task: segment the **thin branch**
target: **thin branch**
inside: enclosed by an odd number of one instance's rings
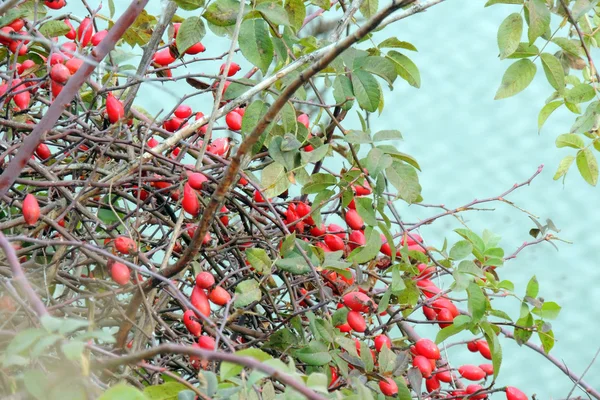
[[[579,386],[581,386],[585,391],[588,394],[594,398],[600,400],[600,392],[592,387],[580,377],[579,377],[568,369],[562,362],[552,355],[546,353],[542,347],[536,345],[529,341],[524,343],[524,345],[532,349],[544,357],[557,367],[566,375],[575,382],[579,382]],[[513,334],[505,328],[501,328],[502,334],[511,339],[515,339]]]
[[[0,231],[0,247],[4,252],[11,269],[14,279],[19,285],[23,291],[39,317],[49,314],[45,306],[32,287],[26,277],[16,254],[15,250],[5,236]]]
[[[7,0],[7,1],[1,4],[0,7],[0,15],[4,15],[7,11],[15,6],[20,0]]]
[[[79,69],[69,80],[61,92],[52,103],[45,114],[32,131],[25,139],[19,151],[7,166],[0,177],[0,198],[6,194],[34,152],[44,134],[52,129],[65,109],[70,103],[95,68],[95,64],[100,62],[114,47],[116,43],[143,10],[149,0],[134,0],[117,21],[100,44],[93,49],[91,53],[92,62],[83,64]]]
[[[575,29],[579,37],[580,41],[585,53],[589,63],[591,71],[596,77],[597,82],[600,82],[600,74],[596,68],[589,49],[584,40],[584,35],[579,26],[577,22],[574,18],[570,10],[564,0],[560,0],[560,2],[567,15],[568,19]]]
[[[164,344],[142,352],[99,362],[100,366],[106,368],[113,368],[122,365],[136,363],[145,359],[150,359],[156,355],[165,354],[180,354],[199,357],[209,361],[221,361],[233,363],[263,372],[282,383],[292,388],[302,394],[308,399],[313,400],[327,400],[325,397],[313,391],[304,385],[302,381],[289,375],[274,367],[269,366],[252,357],[238,356],[233,354],[216,351],[210,351],[192,347],[172,344]]]

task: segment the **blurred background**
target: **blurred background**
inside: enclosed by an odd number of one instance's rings
[[[566,183],[552,180],[560,159],[571,152],[567,149],[557,149],[553,143],[557,135],[567,132],[576,115],[560,109],[551,116],[539,135],[537,128],[537,114],[552,91],[539,64],[537,76],[527,89],[513,98],[497,101],[493,99],[504,72],[513,60],[499,61],[495,34],[502,20],[511,13],[520,11],[518,6],[500,5],[484,8],[484,1],[447,1],[390,26],[379,39],[394,35],[417,46],[418,52],[405,52],[420,67],[422,87],[417,90],[398,78],[393,93],[384,86],[385,108],[381,115],[370,119],[372,130],[400,129],[405,141],[397,143],[400,150],[414,156],[423,168],[420,177],[425,203],[458,207],[474,199],[497,196],[516,183],[526,181],[542,163],[545,169],[531,184],[509,195],[508,199],[539,217],[542,224],[549,217],[561,231],[558,236],[574,244],[557,243],[559,252],[547,243],[529,247],[499,270],[500,277],[514,282],[516,293],[523,297],[528,280],[535,274],[540,284],[540,295],[549,301],[556,301],[563,307],[560,316],[552,323],[556,339],[552,354],[578,375],[587,367],[600,345],[600,251],[598,230],[600,226],[600,189],[587,185],[575,169],[567,175]],[[514,341],[502,339],[504,358],[498,384],[516,386],[539,399],[558,399],[566,397],[573,384],[564,374],[540,355],[527,348],[519,348]],[[525,241],[534,239],[527,233],[534,225],[527,215],[505,204],[497,203],[495,212],[477,211],[461,214],[471,229],[479,233],[486,228],[503,237],[501,245],[510,255]],[[183,83],[166,85],[145,84],[136,103],[152,113],[170,110],[179,97],[194,90]],[[446,236],[450,244],[460,239],[452,230],[461,226],[455,218],[448,217],[419,230],[429,245],[441,246]],[[207,50],[203,57],[219,56],[229,47],[229,42],[209,33],[204,41]],[[485,361],[477,354],[468,353],[463,345],[447,350],[456,366],[461,362],[479,364]],[[401,206],[402,217],[408,221],[416,221],[438,212],[416,206]],[[194,97],[188,103],[197,111],[209,112],[212,106],[212,96]],[[585,378],[593,387],[600,388],[600,359],[591,367]],[[514,318],[518,318],[519,301],[501,299],[501,308]],[[147,10],[154,15],[161,12],[162,2],[153,0]],[[356,119],[348,118],[344,124],[348,128],[360,126]],[[247,72],[248,66],[238,53],[234,58]],[[77,13],[85,11],[73,1],[73,10]],[[117,3],[117,17],[125,6]],[[100,1],[87,1],[93,9]],[[216,72],[221,62],[217,60],[212,71]],[[505,398],[501,393],[491,398]],[[129,62],[136,65],[137,58]],[[189,72],[197,72],[192,66]]]

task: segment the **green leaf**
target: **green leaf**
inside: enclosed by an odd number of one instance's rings
[[[553,55],[549,53],[542,53],[540,57],[545,74],[550,85],[560,93],[563,93],[565,86],[565,79],[564,70],[560,61]]]
[[[532,44],[538,37],[543,35],[550,26],[551,14],[545,0],[529,0],[527,5],[529,20],[529,28],[528,33],[529,43]]]
[[[539,49],[534,45],[530,45],[526,42],[520,42],[516,50],[511,55],[506,58],[513,59],[526,58],[533,57],[539,54]]]
[[[378,9],[378,0],[364,0],[360,5],[359,9],[361,13],[364,17],[368,19],[375,15]]]
[[[553,42],[558,45],[561,49],[570,54],[574,56],[578,57],[582,55],[582,48],[580,42],[577,40],[572,40],[567,38],[561,37],[557,37],[552,39],[552,43]]]
[[[576,118],[575,122],[572,126],[570,132],[573,133],[583,133],[587,132],[591,130],[597,130],[600,123],[600,102],[594,101],[588,105],[584,114]]]
[[[344,137],[344,139],[347,143],[354,144],[363,144],[372,143],[372,140],[370,135],[366,132],[354,130],[350,130]]]
[[[539,284],[536,277],[537,276],[533,276],[528,283],[526,290],[526,296],[533,298],[536,298],[539,292]]]
[[[488,0],[485,5],[484,7],[487,7],[496,4],[505,4],[522,5],[524,0]]]
[[[402,135],[400,131],[396,130],[381,130],[383,131],[379,131],[373,135],[373,142],[377,142],[391,140],[400,140],[402,139]]]
[[[566,174],[575,159],[575,157],[571,155],[566,155],[561,161],[553,178],[553,180],[557,180],[559,179]]]
[[[500,52],[500,59],[503,59],[514,53],[518,48],[522,34],[523,28],[523,21],[521,15],[518,13],[513,13],[508,16],[501,24],[498,31],[497,38],[498,45]]]
[[[333,92],[334,98],[337,104],[342,104],[341,108],[346,111],[350,110],[354,104],[354,100],[346,101],[349,99],[354,99],[354,94],[352,84],[349,78],[344,75],[338,75],[335,79],[333,85]]]
[[[48,375],[40,370],[26,370],[23,374],[23,381],[26,389],[35,399],[40,400],[46,400],[48,397]]]
[[[373,147],[369,152],[365,161],[363,165],[368,171],[370,175],[375,177],[379,175],[379,173],[390,166],[393,162],[392,157],[384,153],[383,151],[376,147]]]
[[[124,383],[120,383],[110,388],[99,397],[98,400],[149,400],[142,392],[135,388]]]
[[[413,167],[401,162],[394,161],[390,167],[386,168],[386,175],[390,182],[398,191],[398,195],[409,204],[416,202],[420,199],[421,188],[416,171]]]
[[[159,385],[149,386],[144,389],[144,393],[146,397],[150,400],[178,400],[178,393],[188,389],[186,386],[178,382],[169,382]]]
[[[264,249],[258,248],[247,248],[245,252],[247,259],[251,266],[258,272],[264,274],[270,272],[271,267],[272,263],[267,253]]]
[[[393,380],[396,382],[398,388],[398,392],[395,398],[397,400],[412,400],[412,395],[410,391],[407,386],[406,382],[402,377],[398,377]]]
[[[564,103],[561,101],[555,101],[553,102],[547,103],[540,111],[539,115],[538,116],[538,131],[541,131],[541,128],[548,118],[552,113],[554,111]]]
[[[378,231],[371,227],[367,227],[365,231],[366,244],[358,249],[357,248],[358,252],[354,253],[354,251],[349,258],[353,261],[359,264],[365,263],[373,259],[378,254],[381,247],[381,239]]]
[[[274,162],[263,169],[261,176],[261,187],[265,192],[266,198],[272,198],[277,196],[289,188],[291,184],[286,173],[284,166],[279,163]]]
[[[204,4],[204,0],[174,0],[174,1],[178,6],[180,8],[184,10],[189,11],[195,10],[203,6]]]
[[[302,189],[302,194],[311,194],[323,192],[326,189],[336,184],[337,184],[337,178],[333,175],[322,173],[318,173],[311,176],[309,181]],[[313,203],[314,208],[314,202]]]
[[[0,17],[0,27],[4,27],[5,25],[9,24],[15,20],[21,18],[25,17],[27,15],[27,11],[21,8],[10,7],[2,17]],[[43,8],[41,7],[36,7],[39,8]]]
[[[473,249],[473,245],[469,241],[465,240],[461,240],[454,244],[450,251],[449,255],[452,259],[456,260],[460,260],[470,255]]]
[[[453,323],[453,324],[446,327],[442,329],[437,333],[435,341],[438,344],[442,342],[448,338],[461,332],[467,328],[466,325],[462,324],[461,325],[457,325]]]
[[[387,58],[378,56],[370,56],[355,60],[354,67],[355,70],[361,70],[369,72],[378,76],[385,80],[391,87],[397,76],[396,68],[394,63]]]
[[[49,347],[54,345],[58,342],[65,338],[61,335],[55,334],[50,334],[44,336],[38,340],[35,344],[30,350],[30,355],[33,359],[38,357],[47,351]]]
[[[354,72],[352,75],[352,82],[354,93],[360,107],[370,112],[373,112],[377,110],[382,94],[381,87],[373,75],[367,72],[359,70]]]
[[[268,106],[261,100],[254,100],[246,109],[242,121],[242,133],[247,134],[251,133],[259,121],[264,115],[268,109]]]
[[[247,60],[259,68],[265,73],[268,69],[273,59],[274,49],[273,43],[269,34],[268,25],[264,20],[258,19],[253,19],[242,22],[240,29],[239,40],[239,46],[242,53]]]
[[[66,25],[63,21],[59,20],[53,20],[45,23],[39,28],[39,32],[46,37],[56,37],[63,36],[68,33],[69,33],[71,28]]]
[[[211,3],[203,14],[203,17],[213,24],[220,27],[225,27],[235,25],[240,8],[240,2],[236,0],[217,0]],[[240,33],[240,39],[242,38],[241,31]]]
[[[472,282],[467,288],[468,300],[468,307],[470,314],[471,312],[473,322],[477,322],[481,320],[485,314],[486,308],[486,298],[480,287],[476,283]]]
[[[115,13],[115,9],[114,0],[110,0],[108,1],[109,7],[109,15],[111,19],[114,17]]]
[[[285,6],[291,26],[295,29],[296,32],[301,28],[306,17],[306,8],[304,4],[303,0],[285,0]]]
[[[255,10],[261,13],[264,18],[268,20],[275,25],[280,25],[289,26],[290,24],[286,10],[282,7],[280,3],[275,2],[271,1],[266,1],[258,4],[255,8]]]
[[[393,371],[395,366],[397,357],[395,353],[390,349],[386,346],[383,346],[380,351],[378,357],[379,371],[383,374],[389,373]]]
[[[550,330],[546,332],[538,331],[538,336],[539,338],[543,348],[546,353],[549,353],[550,351],[554,346],[555,341],[553,332],[554,331]]]
[[[489,348],[492,355],[492,361],[494,373],[493,377],[496,379],[500,371],[502,360],[502,351],[499,339],[496,335],[497,331],[494,326],[486,321],[481,324],[482,329],[484,333]]]
[[[376,217],[375,210],[372,204],[372,199],[365,197],[355,197],[355,202],[356,210],[366,224],[373,227],[378,225]]]
[[[177,50],[182,54],[191,47],[201,41],[204,37],[206,33],[206,29],[202,20],[198,17],[189,17],[181,23],[176,39]]]
[[[31,347],[35,343],[43,336],[48,333],[41,329],[29,328],[19,332],[19,335],[15,336],[11,341],[5,351],[5,355],[16,355],[22,352]]]
[[[63,352],[67,359],[74,361],[79,360],[81,357],[85,348],[85,343],[77,340],[73,340],[63,344],[61,347],[62,352]]]
[[[420,166],[415,158],[407,154],[398,151],[394,146],[388,145],[378,145],[377,147],[383,150],[386,154],[390,154],[393,157],[397,159],[405,162],[420,171]]]
[[[396,71],[399,76],[405,80],[412,86],[419,88],[421,83],[420,73],[416,65],[406,56],[396,51],[389,51],[387,57],[396,63]]]
[[[311,271],[310,267],[302,256],[298,256],[294,257],[276,260],[275,265],[280,269],[291,273],[297,275],[302,275],[307,273]]]
[[[598,179],[598,164],[596,159],[592,151],[588,148],[577,151],[576,164],[581,175],[587,183],[593,186],[596,186]]]
[[[294,354],[297,359],[302,362],[312,366],[319,366],[328,364],[332,359],[327,346],[319,341],[314,340],[309,342],[307,346],[303,347],[295,352]]]
[[[414,45],[410,43],[405,41],[401,41],[397,38],[395,37],[391,37],[381,42],[378,46],[378,48],[400,48],[413,51],[417,51],[417,49]]]
[[[557,137],[555,143],[557,148],[569,147],[579,149],[585,148],[585,144],[582,138],[579,134],[562,134]]]
[[[220,380],[227,380],[238,375],[242,371],[244,367],[238,364],[227,362],[222,362],[220,369]],[[236,351],[234,354],[237,356],[241,356],[250,357],[255,359],[261,362],[272,359],[272,356],[259,349],[255,348],[249,348],[244,350]]]
[[[571,89],[566,91],[565,96],[565,100],[571,103],[577,104],[586,102],[594,98],[595,92],[591,85],[587,84],[580,84],[575,86]]]
[[[254,302],[259,301],[262,297],[258,282],[253,279],[248,279],[250,280],[243,281],[238,284],[235,289],[236,297],[234,304],[235,306],[240,308],[245,307]]]
[[[530,84],[534,77],[536,72],[536,66],[531,60],[525,59],[521,59],[512,64],[511,64],[503,76],[501,84],[494,98],[496,100],[502,99],[513,96],[522,91]]]
[[[557,303],[553,302],[544,302],[541,308],[535,308],[531,311],[545,320],[549,320],[557,318],[561,310],[561,308]]]

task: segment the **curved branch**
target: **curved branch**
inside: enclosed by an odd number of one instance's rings
[[[14,248],[12,246],[4,235],[0,231],[0,245],[6,256],[7,261],[10,266],[14,279],[19,285],[27,297],[39,317],[49,314],[45,306],[32,287],[26,277],[22,269]]]
[[[100,365],[105,368],[113,368],[122,365],[136,363],[145,359],[151,359],[155,356],[161,354],[180,354],[199,357],[206,360],[213,361],[223,361],[238,364],[246,367],[264,372],[273,378],[286,385],[291,387],[311,400],[326,400],[326,397],[319,394],[304,385],[302,381],[282,372],[278,369],[264,364],[254,358],[216,351],[210,351],[192,347],[172,344],[165,344],[146,350],[142,352],[108,360],[100,361]]]

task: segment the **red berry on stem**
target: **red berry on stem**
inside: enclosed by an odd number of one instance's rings
[[[203,290],[196,286],[195,285],[190,296],[190,301],[193,306],[199,310],[201,314],[207,317],[210,316],[210,306],[207,295]]]
[[[81,22],[78,29],[78,34],[77,36],[79,41],[83,47],[87,46],[90,42],[93,34],[93,27],[91,19],[89,17],[85,17]]]
[[[329,234],[326,234],[324,240],[327,245],[332,251],[336,251],[343,250],[345,246],[344,242],[342,239],[337,236]]]
[[[461,376],[467,380],[476,381],[480,380],[485,378],[486,374],[481,368],[475,365],[462,365],[458,370]]]
[[[493,359],[492,358],[488,343],[484,340],[478,340],[476,343],[477,348],[481,355],[485,358],[489,360]]]
[[[378,352],[385,346],[390,349],[391,349],[391,339],[386,335],[379,335],[375,337],[374,341],[375,347]]]
[[[101,41],[105,38],[108,33],[108,30],[103,30],[98,32],[92,36],[91,41],[92,45],[95,46],[99,45]]]
[[[396,383],[392,378],[386,376],[385,380],[381,380],[379,383],[379,387],[382,393],[386,396],[395,396],[398,392],[398,387]]]
[[[192,114],[192,110],[190,106],[181,104],[183,105],[178,106],[174,113],[176,117],[183,119],[185,119],[191,116]]]
[[[434,342],[429,339],[425,338],[420,338],[415,344],[415,346],[417,353],[429,359],[436,360],[441,358],[440,351],[438,347]]]
[[[216,343],[214,339],[212,337],[208,336],[201,336],[198,340],[198,345],[203,349],[214,351],[216,347]]]
[[[528,400],[528,397],[520,390],[514,387],[507,387],[506,390],[506,399],[509,400]]]
[[[352,291],[354,292],[350,292],[343,296],[343,302],[345,306],[354,311],[363,312],[370,312],[370,307],[373,303],[372,299],[367,295],[363,293],[356,291]]]
[[[492,364],[482,364],[478,366],[485,372],[487,376],[493,375],[494,371],[493,366]]]
[[[430,377],[432,373],[433,368],[432,370],[431,364],[427,358],[421,355],[418,355],[413,358],[413,366],[417,368],[421,373],[422,377],[428,378]]]
[[[195,315],[193,310],[186,310],[184,313],[183,318],[183,322],[186,327],[191,334],[195,336],[200,336],[202,332],[202,328],[200,323],[195,320]]]
[[[124,117],[124,107],[122,102],[115,97],[112,93],[108,93],[106,103],[106,110],[109,120],[112,124],[116,123]]]
[[[130,271],[127,266],[123,264],[118,262],[114,262],[111,268],[110,273],[113,280],[118,284],[122,286],[127,284],[130,280]]]
[[[185,211],[193,216],[197,216],[199,213],[199,201],[195,191],[191,187],[187,182],[184,186],[184,191],[182,203],[182,206]]]
[[[354,331],[359,332],[364,332],[366,329],[366,323],[365,319],[359,312],[355,311],[349,311],[347,317],[347,322],[348,324]]]
[[[237,64],[233,62],[231,62],[228,70],[227,71],[227,76],[230,77],[234,75],[241,70],[241,67]],[[222,64],[220,68],[220,74],[222,75],[224,71],[226,64]]]
[[[213,275],[208,272],[204,271],[199,273],[196,277],[196,286],[202,289],[207,289],[211,287],[215,284],[215,280]]]
[[[195,172],[190,172],[192,173],[188,173],[188,183],[192,188],[197,190],[201,190],[203,186],[203,183],[208,181],[207,177],[201,173]]]
[[[364,222],[356,210],[352,209],[350,209],[346,212],[345,216],[345,220],[347,224],[351,229],[356,230],[360,230],[364,228]]]
[[[63,64],[56,64],[51,67],[50,75],[51,79],[55,81],[56,82],[63,84],[67,82],[71,75],[71,73],[67,66]]]
[[[209,293],[209,297],[210,301],[217,305],[223,306],[227,304],[231,299],[231,295],[223,288],[219,286],[217,286]]]
[[[46,144],[42,143],[40,143],[37,147],[35,151],[36,154],[40,159],[45,160],[51,157],[51,153],[49,148]]]
[[[39,204],[36,198],[33,194],[27,194],[22,204],[22,211],[24,219],[27,224],[31,226],[35,225],[39,219],[40,215],[40,209]]]
[[[229,112],[226,116],[226,123],[229,129],[236,131],[240,130],[242,125],[242,117],[241,115],[237,113],[232,111],[233,112]]]
[[[122,236],[115,238],[114,243],[115,249],[119,252],[123,254],[130,254],[131,252],[135,252],[136,248],[136,243],[130,238]]]

